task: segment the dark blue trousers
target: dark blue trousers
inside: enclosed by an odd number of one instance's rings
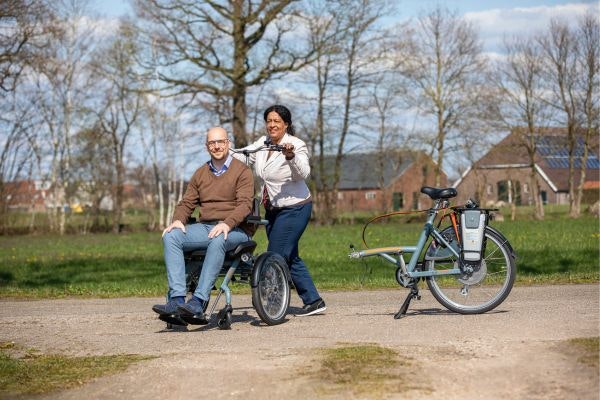
[[[268,251],[272,251],[281,255],[286,261],[290,269],[292,280],[297,292],[304,304],[310,304],[318,300],[320,297],[307,267],[303,261],[299,256],[298,243],[310,219],[312,208],[312,203],[302,204],[304,205],[267,210],[266,217],[268,223],[266,230],[268,241]]]

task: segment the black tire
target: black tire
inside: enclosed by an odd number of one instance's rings
[[[227,311],[224,315],[219,318],[217,324],[219,329],[223,330],[227,330],[231,329],[232,319],[232,313]]]
[[[466,275],[443,275],[427,277],[427,284],[432,294],[440,304],[452,311],[462,314],[480,314],[494,309],[504,301],[512,289],[516,275],[515,257],[511,247],[503,236],[491,229],[486,228],[484,235],[484,250],[481,262],[472,274]],[[446,257],[450,252],[441,249],[432,243],[427,250],[423,268],[427,270],[443,270],[455,268],[460,261],[454,256]],[[453,247],[457,245],[456,235],[452,226],[441,231],[442,236],[451,240]],[[434,259],[427,260],[427,256],[433,256]]]
[[[288,267],[284,259],[278,254],[271,252],[267,252],[260,255],[257,259],[254,265],[252,275],[252,302],[261,320],[268,325],[276,325],[284,322],[287,314],[290,300],[290,289]]]

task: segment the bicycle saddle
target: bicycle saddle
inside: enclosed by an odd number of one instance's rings
[[[455,197],[457,194],[456,188],[434,188],[425,186],[421,188],[421,193],[428,195],[431,199],[435,200],[440,199],[446,199]]]

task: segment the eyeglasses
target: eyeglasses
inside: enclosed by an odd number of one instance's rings
[[[217,140],[207,141],[206,143],[209,148],[214,148],[218,146],[222,146],[226,145],[229,141],[228,139],[220,139],[222,140]]]

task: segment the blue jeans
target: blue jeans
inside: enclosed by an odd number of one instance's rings
[[[268,221],[266,228],[268,243],[268,251],[272,251],[281,255],[285,260],[290,268],[292,280],[297,292],[304,304],[310,304],[318,300],[320,297],[307,267],[303,261],[299,256],[298,243],[310,219],[312,208],[312,202],[298,206],[294,206],[278,209],[267,210],[265,217]]]
[[[214,225],[199,223],[186,225],[186,233],[179,229],[174,229],[163,236],[164,256],[169,287],[169,298],[180,296],[186,296],[186,284],[184,251],[200,248],[207,248],[198,285],[194,293],[196,297],[205,300],[209,300],[211,290],[216,281],[224,260],[225,252],[234,249],[238,244],[251,239],[243,230],[236,228],[230,231],[226,241],[223,234],[213,238],[208,238],[208,234]]]

